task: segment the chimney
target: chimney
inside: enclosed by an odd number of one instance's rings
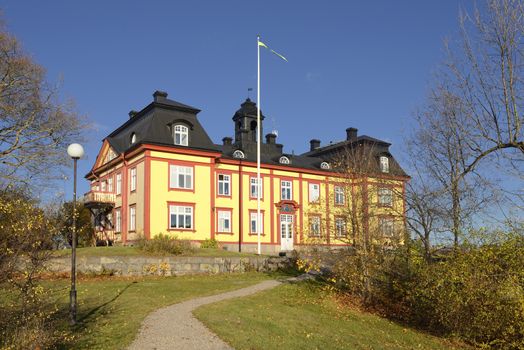
[[[351,127],[346,129],[347,139],[345,140],[350,141],[355,141],[357,138],[358,129]]]
[[[276,142],[277,135],[273,134],[274,133],[270,133],[266,135],[266,143],[269,144],[275,144]]]
[[[128,114],[130,119],[133,118],[137,113],[138,115],[138,112],[134,110],[130,110]]]
[[[312,151],[320,147],[320,145],[321,141],[317,139],[314,139],[310,140],[310,151]]]
[[[156,90],[153,95],[154,99],[154,102],[160,102],[166,99],[168,95],[167,92]]]
[[[223,145],[231,145],[232,143],[232,138],[230,137],[225,137],[221,140],[223,141]]]

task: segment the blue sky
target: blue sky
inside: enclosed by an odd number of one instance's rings
[[[129,109],[139,110],[151,102],[154,90],[166,90],[171,98],[201,109],[200,121],[217,144],[225,136],[233,136],[232,116],[246,96],[248,88],[256,88],[256,35],[260,34],[264,42],[287,57],[289,64],[266,52],[262,52],[262,108],[266,116],[265,131],[278,130],[278,142],[284,143],[286,152],[302,153],[308,150],[310,138],[318,138],[324,144],[344,138],[346,127],[359,128],[359,133],[390,141],[394,155],[402,160],[402,138],[409,128],[411,114],[423,101],[431,82],[432,74],[443,57],[443,39],[458,36],[457,17],[460,8],[470,9],[470,3],[461,1],[246,1],[36,1],[4,0],[0,5],[8,30],[18,38],[27,52],[48,71],[48,80],[55,83],[62,80],[62,97],[75,99],[79,113],[85,115],[95,127],[84,143],[88,158],[80,161],[79,170],[82,175],[89,171],[105,136],[128,119]],[[70,197],[72,184],[63,182],[63,189]],[[80,181],[80,194],[88,190],[87,181]]]

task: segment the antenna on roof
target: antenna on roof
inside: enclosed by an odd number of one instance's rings
[[[248,88],[247,91],[248,91],[247,96],[248,99],[250,99],[250,92],[253,91],[253,88]]]

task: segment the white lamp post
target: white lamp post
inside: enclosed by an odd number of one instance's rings
[[[81,158],[84,154],[84,150],[82,146],[78,143],[74,143],[68,146],[67,151],[68,155],[73,159],[74,163],[74,180],[73,203],[73,215],[72,238],[71,272],[71,279],[70,302],[70,321],[72,325],[76,324],[77,308],[76,274],[76,203],[77,179],[77,160]]]

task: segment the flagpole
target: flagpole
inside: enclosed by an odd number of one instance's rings
[[[260,255],[261,253],[261,228],[260,207],[261,189],[260,182],[261,184],[260,173],[260,143],[261,139],[260,130],[260,91],[260,35],[257,35],[257,254]]]

